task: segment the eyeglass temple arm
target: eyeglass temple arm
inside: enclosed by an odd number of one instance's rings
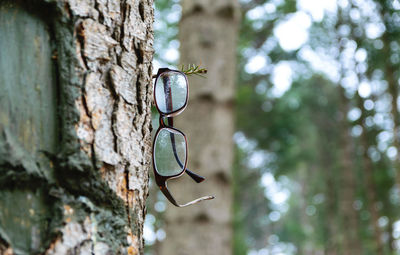
[[[200,183],[205,180],[205,177],[203,177],[191,171],[190,171],[187,167],[185,172],[192,178],[192,179],[198,183]],[[171,133],[170,135],[172,144],[172,147],[174,155],[175,158],[180,167],[182,168],[184,167],[182,163],[178,157],[176,150],[174,135],[174,134]]]
[[[197,199],[191,201],[182,205],[177,203],[176,201],[170,193],[165,182],[164,183],[163,185],[159,185],[160,189],[170,202],[177,207],[185,207],[205,200],[210,200],[216,198],[213,196],[207,196],[201,197]]]
[[[171,89],[168,76],[163,76],[164,93],[165,97],[166,104],[168,111],[171,111],[173,107]],[[176,150],[174,135],[172,133],[170,134],[172,146],[175,158],[180,167],[183,168],[183,164],[182,163],[179,159]],[[196,174],[188,169],[185,171],[192,179],[198,183],[199,183],[205,180],[205,178],[201,176]],[[171,117],[167,117],[168,123],[169,126],[173,127],[173,118]]]
[[[200,183],[205,180],[205,177],[199,175],[193,172],[186,168],[186,171],[185,171],[196,183]]]

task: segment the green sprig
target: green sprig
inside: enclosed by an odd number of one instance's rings
[[[189,64],[187,68],[185,68],[185,65],[181,65],[180,69],[184,74],[188,76],[193,75],[197,75],[203,78],[205,78],[206,77],[201,74],[206,74],[208,69],[202,68],[198,65],[193,64]],[[157,76],[155,73],[152,77],[152,78],[156,78]]]
[[[189,64],[187,68],[185,68],[185,65],[181,65],[180,70],[188,76],[193,75],[197,75],[204,78],[206,77],[201,74],[206,74],[208,69],[202,68],[198,65],[193,64]]]

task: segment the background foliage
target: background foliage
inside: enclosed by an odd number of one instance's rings
[[[235,231],[234,248],[236,254],[398,254],[400,250],[399,182],[400,178],[399,135],[399,101],[398,97],[400,52],[400,4],[398,0],[377,1],[341,0],[318,1],[242,0],[241,4],[242,10],[242,22],[238,50],[236,113],[236,156],[234,174],[235,218],[234,227]],[[179,57],[177,35],[180,10],[179,1],[157,0],[156,5],[156,54],[155,69],[160,65],[176,65]],[[162,230],[161,225],[148,224],[148,239],[163,240],[162,231],[158,238],[156,232]],[[156,222],[154,217],[150,215],[151,223]]]

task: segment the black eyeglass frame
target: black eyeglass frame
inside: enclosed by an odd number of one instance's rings
[[[159,120],[159,127],[156,132],[153,143],[152,150],[153,148],[152,158],[153,166],[153,170],[155,177],[156,182],[160,189],[167,198],[171,203],[178,207],[183,207],[205,200],[213,199],[215,196],[208,196],[202,197],[182,205],[176,202],[176,201],[168,190],[167,183],[168,180],[178,178],[186,172],[195,182],[199,183],[205,180],[205,178],[187,169],[188,148],[186,135],[181,131],[173,127],[173,117],[179,115],[186,108],[188,101],[189,93],[189,89],[187,77],[183,72],[176,70],[172,70],[168,68],[160,68],[157,73],[155,78],[154,93],[153,92],[155,106],[160,115]],[[185,141],[185,161],[183,165],[177,156],[174,144],[173,147],[175,158],[180,166],[182,167],[182,171],[179,173],[174,175],[166,176],[159,174],[156,168],[157,168],[155,161],[155,142],[157,138],[161,131],[166,129],[178,133],[182,135]],[[176,110],[167,113],[162,111],[158,106],[156,97],[155,92],[158,80],[165,72],[178,73],[185,77],[186,85],[186,98],[183,106]],[[172,109],[172,97],[171,93],[168,93],[168,89],[164,85],[164,90],[166,97],[169,96],[169,101]],[[165,123],[164,119],[167,119],[168,125]]]

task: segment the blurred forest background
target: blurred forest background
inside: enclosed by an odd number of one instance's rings
[[[225,209],[232,212],[232,253],[237,255],[320,254],[372,254],[400,254],[400,101],[399,96],[400,68],[400,2],[396,0],[289,0],[240,0],[240,28],[237,39],[235,80],[236,86],[234,109],[235,127],[232,139],[235,153],[231,179],[232,208]],[[155,0],[155,48],[154,73],[160,67],[168,66],[176,69],[179,64],[199,64],[209,69],[200,56],[195,63],[183,63],[180,57],[179,25],[182,15],[181,1],[176,0]],[[170,207],[154,185],[151,189],[144,232],[148,254],[163,254],[161,243],[172,242],[164,212],[177,213],[177,209]],[[191,141],[194,137],[192,133],[187,136],[191,155]],[[183,132],[190,133],[187,128],[177,125]],[[155,115],[153,129],[157,128],[157,119]],[[189,235],[197,235],[194,227]],[[200,192],[209,192],[197,185]],[[199,33],[194,26],[191,33]],[[209,74],[204,79],[211,83]],[[210,236],[219,234],[210,231]],[[192,106],[190,97],[188,109]],[[182,116],[189,114],[186,109]],[[199,170],[199,174],[209,175]]]

